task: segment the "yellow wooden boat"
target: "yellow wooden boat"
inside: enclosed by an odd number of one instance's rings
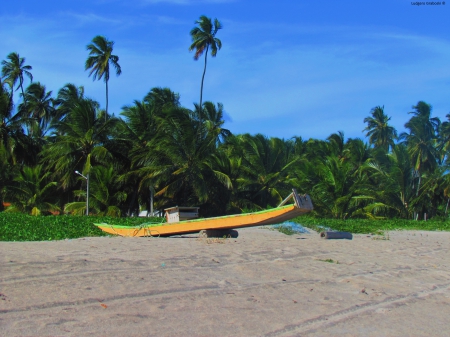
[[[98,228],[108,233],[123,236],[153,236],[182,234],[198,232],[202,230],[221,229],[232,229],[256,226],[277,224],[306,213],[312,211],[313,207],[310,197],[306,195],[299,196],[294,188],[293,192],[285,199],[281,203],[278,207],[268,210],[249,213],[191,220],[181,221],[171,223],[153,224],[146,224],[139,226],[124,226],[112,225],[103,223],[95,224]],[[292,197],[294,204],[285,205]],[[166,212],[167,217],[169,212]]]

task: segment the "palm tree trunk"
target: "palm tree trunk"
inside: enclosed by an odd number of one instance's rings
[[[131,216],[133,212],[133,207],[134,209],[137,198],[138,190],[138,185],[135,185],[133,189],[133,192],[132,197],[129,204],[128,211],[128,216]],[[138,213],[139,211],[139,206],[138,208]]]
[[[25,108],[28,114],[28,111],[26,99],[25,97],[22,82],[20,85],[22,93],[25,106]]]
[[[205,60],[204,69],[202,77],[201,85],[200,98],[200,109],[202,109],[202,95],[204,79],[206,71],[207,61],[207,57],[209,46],[208,44],[205,53]]]
[[[107,121],[108,109],[108,80],[106,80],[106,107],[105,122]]]
[[[419,178],[418,183],[416,194],[416,198],[418,196],[421,183],[421,175],[419,171],[417,171],[418,177]]]

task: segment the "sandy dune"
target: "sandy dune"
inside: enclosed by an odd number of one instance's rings
[[[353,240],[323,240],[316,233],[288,236],[262,228],[239,229],[239,238],[222,240],[190,237],[158,238],[89,238],[63,241],[18,243],[0,242],[0,336],[317,336],[450,336],[450,233],[434,232],[389,232],[389,240],[375,240],[373,236],[356,235]]]

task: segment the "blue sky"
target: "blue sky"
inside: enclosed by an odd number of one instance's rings
[[[10,52],[18,52],[33,69],[34,80],[39,81],[55,94],[67,83],[85,86],[85,93],[105,106],[105,87],[103,81],[93,81],[83,69],[87,56],[86,45],[97,35],[103,35],[115,42],[114,53],[119,56],[123,75],[110,78],[110,111],[118,115],[122,107],[142,98],[153,87],[167,87],[180,94],[183,106],[190,108],[198,101],[204,59],[195,62],[188,48],[191,42],[189,34],[200,14],[219,19],[224,27],[217,35],[224,45],[215,59],[209,57],[203,96],[205,100],[223,103],[226,113],[226,126],[234,133],[257,133],[284,138],[295,136],[324,139],[334,132],[343,131],[346,137],[364,137],[364,120],[374,106],[383,105],[394,126],[401,132],[413,105],[422,99],[433,106],[433,115],[445,120],[450,108],[450,2],[445,5],[412,5],[417,1],[395,0],[325,0],[321,1],[267,0],[254,1],[236,0],[41,0],[4,1],[0,7],[0,59],[5,59]]]

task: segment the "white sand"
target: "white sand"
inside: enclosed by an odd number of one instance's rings
[[[0,336],[300,336],[448,336],[450,332],[450,232],[389,232],[389,240],[375,240],[365,235],[356,235],[353,240],[323,240],[317,233],[289,236],[262,228],[239,229],[239,238],[226,240],[200,239],[192,236],[181,238],[89,238],[73,240],[45,242],[0,243]],[[339,263],[324,262],[328,259]]]

